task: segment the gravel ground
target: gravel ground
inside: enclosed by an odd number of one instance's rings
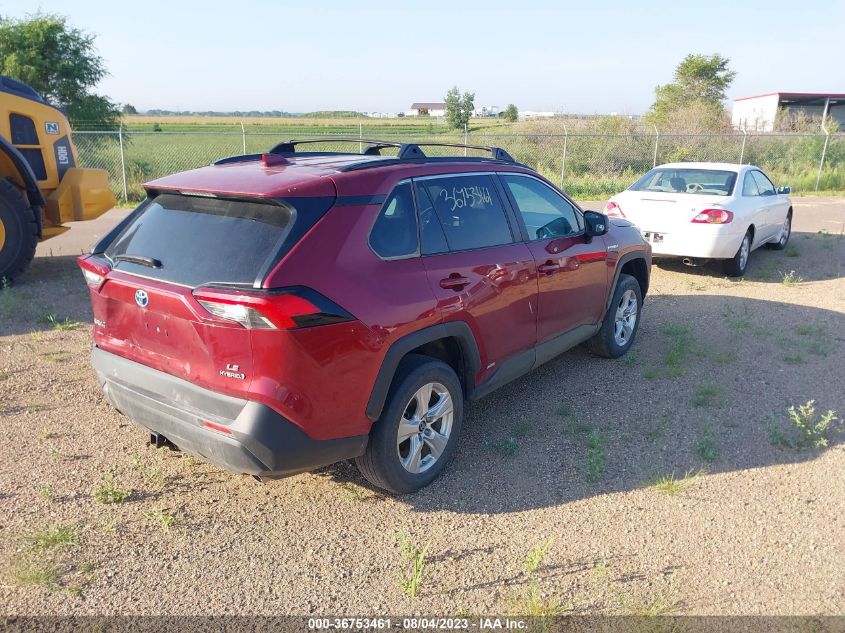
[[[785,252],[755,251],[746,280],[727,280],[713,267],[656,266],[635,349],[625,358],[610,362],[576,349],[469,407],[457,455],[443,477],[418,495],[392,499],[368,488],[351,463],[267,484],[224,472],[185,455],[145,445],[146,434],[105,404],[88,363],[90,314],[83,280],[70,255],[75,245],[44,244],[29,274],[0,294],[0,529],[0,612],[7,614],[453,614],[567,612],[577,613],[788,614],[842,614],[845,610],[845,435],[838,426],[827,431],[828,447],[796,449],[787,408],[815,398],[817,417],[829,409],[845,414],[845,246],[842,198],[797,198],[792,246]],[[415,548],[429,544],[425,573],[415,598],[402,590],[407,567],[397,534],[403,530]],[[129,493],[120,503],[95,501],[93,491],[117,497]],[[527,563],[530,550],[548,546],[534,567]],[[781,280],[791,270],[802,281],[788,286]],[[659,488],[654,482],[673,473],[677,479]]]

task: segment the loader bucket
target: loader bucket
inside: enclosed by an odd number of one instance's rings
[[[45,216],[51,223],[60,224],[66,222],[92,220],[114,207],[116,200],[114,195],[109,187],[108,172],[102,169],[74,168],[69,168],[65,173],[57,189],[50,193],[46,201]]]

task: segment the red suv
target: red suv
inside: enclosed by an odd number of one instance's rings
[[[150,431],[152,442],[185,450],[231,471],[267,478],[287,476],[353,457],[367,480],[393,493],[409,493],[427,485],[443,470],[457,443],[466,401],[478,399],[583,341],[602,357],[621,357],[633,343],[649,281],[651,250],[631,223],[580,208],[546,180],[498,148],[482,148],[490,157],[429,157],[419,145],[369,141],[362,153],[300,151],[308,141],[289,141],[264,154],[231,157],[204,168],[168,176],[144,185],[149,198],[78,261],[90,289],[94,315],[92,361],[107,398],[117,409]]]

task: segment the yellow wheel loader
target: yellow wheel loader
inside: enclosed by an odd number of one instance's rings
[[[61,111],[50,105],[31,87],[8,77],[0,76],[0,280],[11,280],[23,271],[33,258],[37,242],[56,236],[69,229],[64,223],[94,219],[114,206],[115,198],[109,187],[108,174],[105,170],[79,168],[77,153],[70,136],[71,131],[67,119]]]

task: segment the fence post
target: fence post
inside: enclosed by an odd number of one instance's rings
[[[825,140],[822,153],[818,171],[817,176],[815,187],[815,191],[818,191],[820,182],[820,178],[822,173],[824,163],[830,135],[825,126],[823,125],[820,127],[825,134]]]
[[[123,131],[123,122],[121,121],[118,134],[119,138],[119,148],[121,167],[123,191],[123,197],[125,202],[129,202],[128,201],[127,176],[126,171],[124,150]]]
[[[562,163],[560,179],[560,188],[563,189],[564,183],[566,160],[567,155],[568,135],[568,130],[566,125],[564,123],[564,139],[562,159]]]
[[[240,124],[242,132],[242,151],[243,155],[247,155],[247,146],[245,129],[244,125],[242,121],[240,121]]]
[[[739,161],[740,164],[743,164],[744,154],[746,145],[747,135],[747,131],[744,125],[742,129],[743,133],[743,139],[741,149],[741,153]]]
[[[655,143],[653,159],[653,167],[656,167],[658,154],[659,142],[659,130],[654,123],[653,126],[655,133]]]
[[[466,122],[464,125],[464,156],[467,156],[467,150],[466,146],[468,142],[468,127]]]
[[[361,139],[363,138],[362,128],[362,124],[359,120],[359,139]],[[359,153],[363,153],[363,145],[361,141],[359,140],[359,149]]]

